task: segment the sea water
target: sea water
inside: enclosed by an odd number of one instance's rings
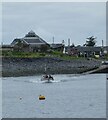
[[[54,79],[55,80],[51,83],[45,83],[41,81],[41,76],[36,76],[16,77],[6,77],[2,78],[2,117],[5,118],[105,118],[106,116],[106,75],[104,74],[92,74],[84,75],[62,74],[60,75],[53,75]],[[44,95],[46,99],[44,100],[39,100],[39,95]]]

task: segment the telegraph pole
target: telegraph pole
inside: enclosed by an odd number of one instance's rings
[[[53,45],[54,43],[54,35],[52,39],[53,39]]]

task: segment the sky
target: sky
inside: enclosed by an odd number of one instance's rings
[[[98,46],[102,45],[102,40],[104,40],[104,46],[106,43],[106,3],[104,2],[6,2],[2,3],[2,40],[3,44],[9,44],[16,38],[23,38],[28,32],[32,30],[43,39],[48,43],[52,43],[53,41],[53,36],[54,38],[54,43],[61,43],[63,39],[64,41],[67,46],[68,42],[69,37],[71,41],[71,45],[73,43],[76,45],[82,45],[86,42],[86,38],[90,36],[94,36],[97,37],[96,42],[97,40],[96,45]]]

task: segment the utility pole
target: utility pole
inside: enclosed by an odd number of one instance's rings
[[[53,39],[53,45],[54,43],[54,35],[52,39]]]

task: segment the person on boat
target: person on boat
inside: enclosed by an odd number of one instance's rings
[[[43,75],[44,78],[48,78],[48,77],[47,73],[44,77]]]
[[[49,79],[50,79],[54,80],[52,76],[50,75],[49,74]]]

